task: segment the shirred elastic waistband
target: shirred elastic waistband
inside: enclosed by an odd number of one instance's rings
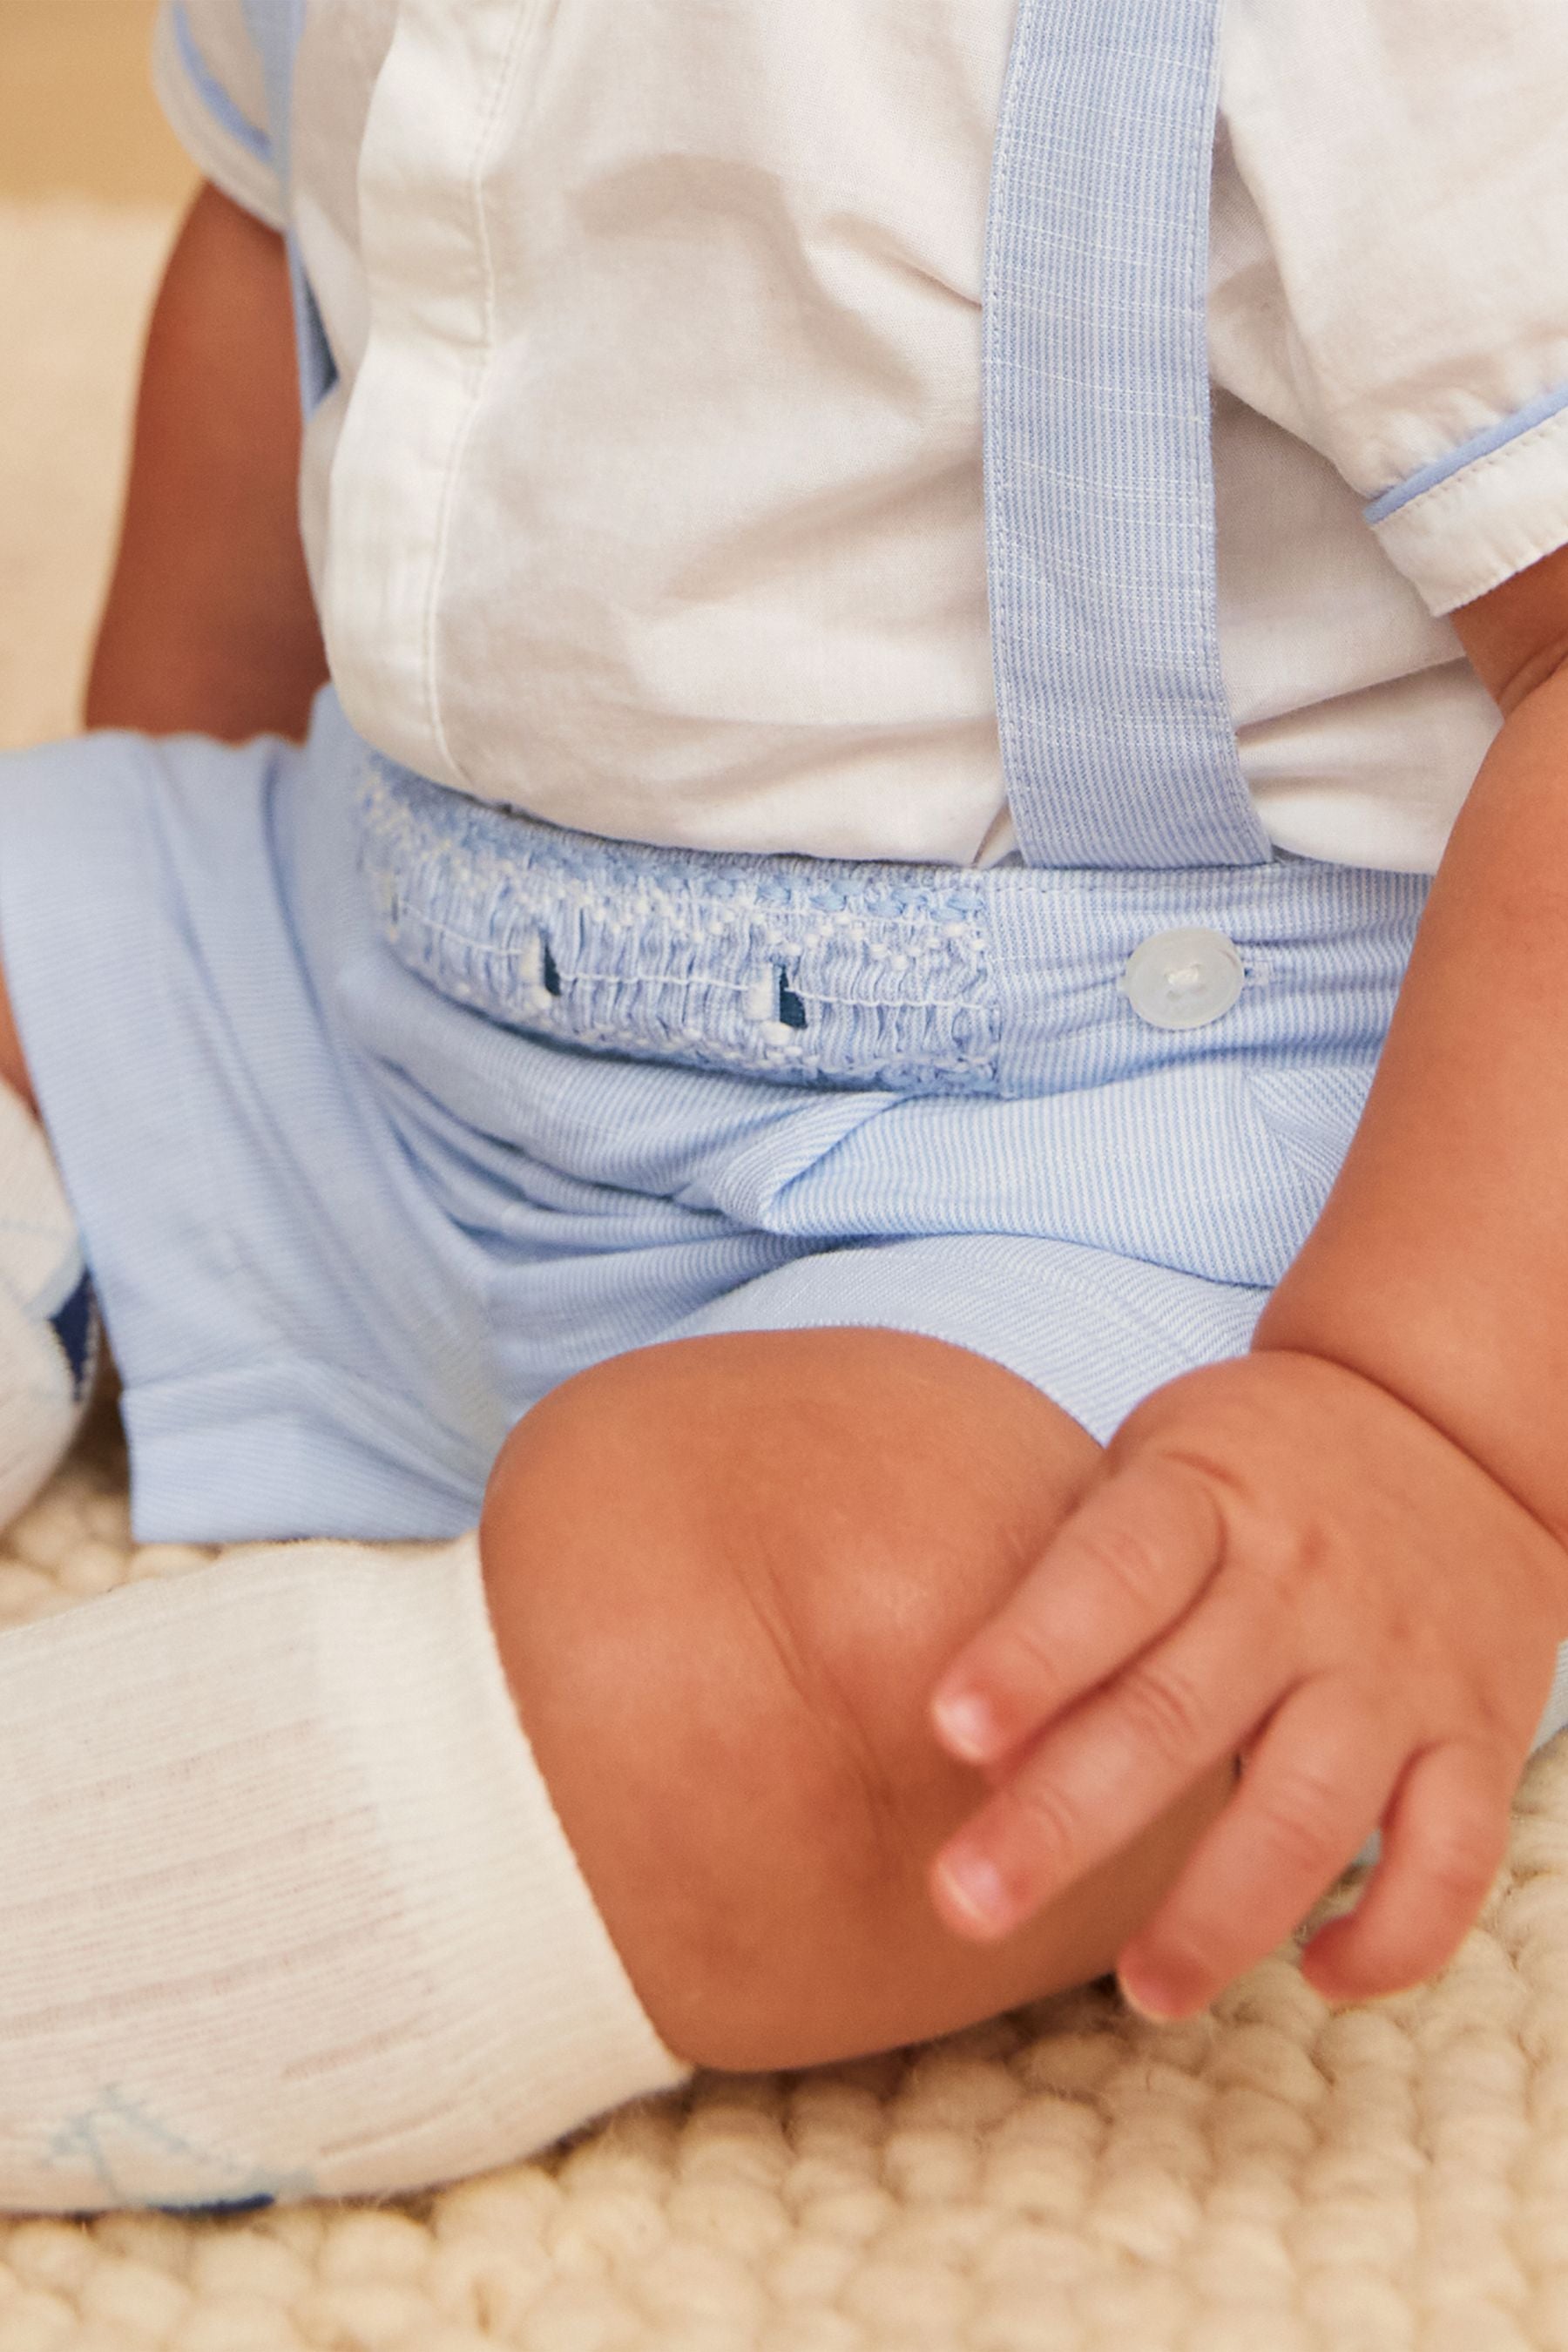
[[[1118,871],[1004,866],[972,869],[666,849],[580,835],[438,786],[370,755],[359,788],[360,856],[384,940],[404,964],[444,994],[498,1023],[578,1048],[815,1084],[918,1093],[1034,1094],[1110,1082],[1181,1061],[1222,1056],[1359,1057],[1380,1046],[1429,886],[1428,877],[1286,857],[1261,866]],[[1153,1026],[1121,985],[1135,950],[1179,930],[1210,933],[1239,959],[1241,990],[1230,1008],[1198,1027]]]

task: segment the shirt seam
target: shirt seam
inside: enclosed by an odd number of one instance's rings
[[[517,0],[516,12],[496,88],[479,130],[468,176],[483,280],[482,338],[467,412],[455,441],[443,488],[424,621],[423,657],[426,704],[437,745],[452,776],[466,789],[474,791],[474,781],[456,756],[446,725],[440,686],[437,641],[443,589],[449,560],[452,509],[494,358],[497,340],[495,266],[484,184],[484,171],[536,17],[534,0]]]
[[[1473,479],[1510,458],[1520,444],[1550,432],[1568,409],[1568,383],[1552,388],[1384,492],[1364,507],[1365,520],[1375,529],[1409,508],[1436,497],[1453,482]]]

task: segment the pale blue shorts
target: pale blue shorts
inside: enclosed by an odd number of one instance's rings
[[[443,1537],[470,1526],[506,1431],[557,1382],[608,1355],[696,1333],[866,1323],[931,1335],[980,1351],[1032,1381],[1101,1439],[1155,1385],[1244,1348],[1262,1303],[1318,1213],[1363,1099],[1426,887],[1415,878],[1296,861],[1181,871],[952,870],[656,851],[567,834],[398,773],[366,752],[326,694],[307,751],[107,735],[0,761],[0,936],[22,1033],[123,1374],[138,1534],[151,1539]],[[1247,982],[1226,1017],[1186,1033],[1149,1025],[1119,982],[1140,941],[1181,925],[1210,926],[1237,943]]]
[[[493,1456],[509,1428],[561,1380],[615,1353],[700,1333],[868,1324],[928,1335],[974,1349],[1030,1381],[1101,1439],[1159,1382],[1245,1349],[1263,1301],[1314,1222],[1361,1108],[1424,892],[1419,880],[1284,859],[1255,867],[1114,874],[1012,866],[991,874],[649,851],[563,833],[393,772],[364,751],[326,694],[306,751],[106,735],[0,761],[0,942],[24,1041],[124,1377],[136,1531],[145,1539],[446,1537],[474,1524]],[[1240,950],[1247,982],[1232,1011],[1195,1031],[1151,1026],[1120,982],[1141,941],[1194,924],[1225,933]],[[1568,1647],[1536,1743],[1568,1721]]]

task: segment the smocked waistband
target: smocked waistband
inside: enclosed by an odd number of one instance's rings
[[[984,870],[665,849],[579,835],[449,791],[371,756],[359,785],[360,856],[384,940],[404,964],[447,996],[500,1024],[575,1047],[819,1085],[1016,1096],[1107,1083],[1187,1059],[1267,1055],[1359,1056],[1381,1045],[1429,884],[1427,877],[1286,857],[1260,866],[1123,872],[1004,866]]]

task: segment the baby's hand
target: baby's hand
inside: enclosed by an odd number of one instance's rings
[[[1101,1478],[1005,1609],[966,1648],[938,1690],[934,1717],[944,1746],[986,1770],[996,1793],[937,1859],[931,1883],[940,1913],[954,1930],[984,1939],[1005,1934],[1150,1824],[1227,1754],[1244,1759],[1244,1775],[1163,1904],[1119,1958],[1123,1988],[1141,2009],[1166,2018],[1192,2013],[1292,1930],[1381,1822],[1384,1855],[1357,1912],[1323,1928],[1309,1949],[1307,1974],[1331,1998],[1365,1998],[1418,1982],[1447,1959],[1473,1921],[1505,1853],[1511,1800],[1551,1686],[1556,1643],[1568,1632],[1568,1559],[1562,1546],[1459,1448],[1388,1391],[1331,1361],[1303,1354],[1259,1353],[1179,1379],[1142,1403],[1111,1441]]]

